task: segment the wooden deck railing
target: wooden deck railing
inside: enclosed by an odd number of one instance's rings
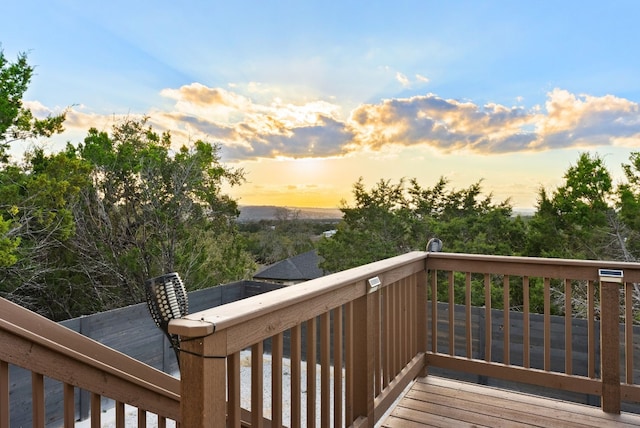
[[[73,400],[78,387],[92,393],[92,426],[100,426],[100,396],[115,399],[117,426],[124,426],[124,404],[139,408],[139,426],[145,426],[145,411],[159,414],[159,427],[169,418],[186,427],[223,426],[323,426],[374,426],[413,379],[435,367],[602,397],[602,410],[619,413],[622,402],[640,403],[640,387],[634,378],[637,339],[633,331],[633,292],[640,279],[640,264],[437,253],[413,252],[197,313],[170,322],[170,332],[181,336],[181,380],[175,379],[0,298],[0,428],[10,426],[10,365],[20,366],[32,372],[33,427],[45,427],[43,378],[47,377],[63,383],[65,426],[74,426]],[[541,284],[543,311],[534,315],[529,304],[538,296],[529,289]],[[578,293],[587,300],[585,320],[579,320],[573,303]],[[586,340],[585,367],[576,359],[581,342]],[[513,291],[520,295],[524,305],[513,312]],[[542,334],[532,335],[533,319],[542,321]],[[250,366],[250,385],[243,383],[244,365]],[[563,318],[561,335],[553,333],[559,316]],[[551,313],[559,301],[566,302],[559,314]],[[577,321],[586,325],[584,337],[578,332]],[[556,344],[564,341],[560,356]],[[263,358],[267,348],[272,357]],[[516,320],[522,325],[516,333]]]
[[[14,365],[31,371],[32,381],[32,396],[31,400],[32,416],[31,427],[44,427],[46,423],[45,400],[48,396],[44,380],[48,378],[61,382],[64,398],[64,427],[73,427],[76,419],[75,404],[76,394],[80,389],[91,392],[91,427],[101,427],[101,396],[115,400],[115,421],[117,427],[125,427],[125,404],[138,408],[138,427],[146,427],[147,412],[158,415],[158,427],[164,427],[168,419],[180,422],[179,380],[12,303],[0,298],[0,428],[11,427],[10,366]]]
[[[181,335],[182,416],[184,425],[189,427],[250,425],[254,427],[269,426],[373,426],[405,388],[425,368],[426,334],[426,309],[425,253],[415,252],[349,270],[198,313],[170,323],[170,332]],[[248,391],[241,391],[241,350],[251,349],[251,384]],[[282,357],[285,332],[290,338],[290,389],[283,391]],[[266,339],[270,339],[272,358],[270,385],[263,385],[263,347]],[[249,420],[244,420],[240,401],[243,395],[251,396]],[[306,373],[302,373],[302,349],[306,350]],[[306,343],[302,343],[302,328],[306,333]],[[306,388],[306,401],[302,396]]]
[[[182,337],[182,412],[184,424],[191,427],[218,426],[373,426],[414,377],[436,367],[602,397],[602,410],[619,413],[621,401],[640,402],[640,387],[633,382],[633,327],[632,298],[634,283],[640,283],[640,264],[605,262],[413,252],[188,316],[171,322],[169,331]],[[582,339],[573,337],[573,291],[587,295],[588,366],[585,374],[576,374],[572,343]],[[530,283],[543,283],[544,309],[542,315],[544,327],[542,367],[532,364],[531,348],[538,338],[530,336]],[[511,337],[511,289],[516,286],[522,295],[522,340],[514,344]],[[563,337],[552,337],[552,293],[560,292],[565,301]],[[492,320],[492,306],[496,306],[491,285],[495,283],[502,287],[502,324],[495,330]],[[251,385],[241,390],[241,351],[251,349]],[[291,365],[289,390],[283,390],[283,344],[289,336]],[[551,343],[564,339],[564,370],[557,371]],[[272,348],[271,376],[264,376],[263,351],[268,339]],[[472,310],[484,311],[483,340],[477,340],[478,326],[472,323]],[[471,308],[472,292],[484,294],[484,308]],[[599,276],[599,269],[620,270],[623,278]],[[492,355],[492,343],[496,338],[503,341],[503,355]],[[251,396],[249,413],[241,407],[242,396]],[[463,322],[456,310],[462,289]],[[444,295],[445,321],[437,295]],[[511,358],[518,346],[523,358]],[[306,343],[301,343],[301,329],[306,329]],[[307,352],[306,365],[302,363],[301,348]],[[620,320],[627,330],[619,335]],[[300,371],[306,366],[306,385]],[[306,386],[306,413],[302,393]],[[483,350],[473,349],[482,341]],[[625,373],[620,375],[621,357]],[[619,303],[622,289],[625,303]]]
[[[620,413],[621,401],[640,403],[640,386],[634,383],[634,363],[633,304],[635,284],[640,283],[640,264],[634,263],[548,259],[459,254],[431,253],[428,260],[430,308],[430,342],[427,365],[471,373],[511,381],[600,396],[602,409],[607,412]],[[483,333],[484,350],[474,349],[471,297],[474,282],[481,282],[484,295],[484,320]],[[529,285],[535,282],[543,285],[543,338],[531,336],[531,319],[535,316],[530,311],[531,292]],[[516,342],[510,330],[512,310],[511,291],[512,287],[519,287],[524,303],[520,309],[522,327],[521,340]],[[552,292],[556,292],[564,303],[560,316],[564,318],[564,333],[560,337],[552,335]],[[578,315],[573,308],[577,292],[586,300],[586,336],[573,335],[573,327]],[[501,311],[502,322],[497,330],[492,320],[492,284],[502,286]],[[587,342],[585,367],[575,367],[574,345]],[[453,298],[456,288],[464,290],[464,314],[460,323]],[[445,311],[448,319],[445,323],[435,321],[441,319],[437,299],[431,298],[441,293],[449,296]],[[537,368],[532,366],[533,340],[541,343],[542,361]],[[502,340],[503,355],[491,355],[493,339]],[[554,355],[551,341],[563,343],[564,355]],[[454,333],[456,325],[464,331],[461,344],[455,341],[460,335]],[[515,354],[521,355],[517,361],[511,358]],[[565,362],[556,370],[558,360]],[[485,358],[478,358],[476,350]]]

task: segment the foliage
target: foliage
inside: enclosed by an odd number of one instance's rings
[[[545,189],[540,189],[537,210],[530,224],[527,246],[527,255],[534,256],[591,259],[608,259],[617,246],[610,240],[616,233],[615,227],[616,214],[609,202],[613,196],[613,188],[611,176],[600,156],[582,153],[576,164],[568,168],[564,176],[565,182],[549,195]]]
[[[48,137],[63,130],[62,126],[65,119],[65,114],[56,115],[41,119],[35,118],[30,109],[23,107],[23,96],[27,89],[33,74],[34,68],[28,64],[26,53],[20,54],[15,62],[11,63],[4,55],[4,51],[0,50],[0,163],[8,161],[7,149],[12,141],[38,137]]]
[[[520,216],[512,217],[512,205],[509,200],[494,204],[491,195],[482,195],[481,182],[477,182],[466,189],[446,191],[447,181],[442,177],[433,189],[422,189],[414,179],[410,192],[414,197],[413,203],[417,205],[417,212],[420,217],[427,219],[431,234],[446,243],[448,252],[460,252],[480,254],[517,255],[523,251],[526,234],[525,226]]]
[[[65,114],[42,119],[35,118],[22,99],[34,72],[23,53],[11,64],[0,50],[0,279],[0,294],[53,319],[60,319],[142,301],[144,279],[171,271],[179,271],[190,290],[248,277],[255,265],[238,236],[234,221],[238,214],[236,202],[221,192],[223,184],[237,185],[243,181],[243,171],[228,168],[220,162],[218,146],[202,141],[174,151],[169,132],[159,135],[146,125],[146,120],[126,120],[113,127],[111,135],[91,128],[83,143],[50,155],[39,147],[27,153],[21,165],[10,161],[7,150],[13,141],[49,136],[62,130]]]
[[[72,208],[78,201],[80,190],[88,184],[88,165],[66,151],[47,157],[41,149],[37,149],[28,156],[24,167],[8,166],[0,171],[0,208],[5,214],[5,219],[11,226],[4,237],[14,240],[13,259],[1,266],[0,273],[3,277],[0,294],[46,315],[70,316],[78,301],[70,302],[71,289],[75,287],[69,281],[75,274],[70,262],[73,257],[69,247],[70,240],[76,229]],[[84,298],[87,291],[77,289],[71,293]]]
[[[62,123],[64,119],[64,114],[43,119],[36,119],[28,108],[24,107],[22,99],[33,75],[33,67],[28,64],[26,54],[20,54],[15,62],[11,62],[4,56],[4,52],[0,48],[0,167],[9,161],[8,148],[14,140],[43,136],[47,137],[62,130]],[[17,250],[21,242],[15,229],[16,225],[14,220],[20,213],[18,206],[10,203],[10,195],[4,194],[0,201],[0,268],[14,265],[18,260]],[[15,192],[19,184],[12,181],[16,170],[10,171],[0,171],[0,187],[10,186]]]
[[[619,211],[621,228],[619,243],[622,259],[626,261],[637,261],[640,257],[640,152],[632,152],[630,156],[630,164],[622,164],[627,181],[618,187],[617,195],[618,199],[616,204]]]
[[[318,226],[300,219],[298,211],[281,209],[276,220],[244,226],[241,234],[236,223],[238,212],[237,202],[221,192],[224,184],[239,185],[244,181],[243,171],[231,169],[220,163],[219,146],[202,141],[175,150],[169,132],[158,134],[144,120],[127,119],[115,125],[109,134],[91,128],[82,143],[48,155],[40,146],[30,151],[19,165],[8,157],[13,141],[46,137],[62,131],[65,114],[39,119],[22,103],[34,72],[23,53],[13,62],[8,61],[0,49],[0,294],[56,320],[142,301],[144,280],[166,272],[179,271],[189,289],[198,289],[251,276],[256,262],[268,264],[312,249]],[[614,187],[609,171],[598,154],[582,153],[564,174],[562,184],[555,189],[539,188],[536,213],[528,220],[513,215],[511,201],[494,202],[492,195],[483,194],[481,180],[464,189],[450,189],[448,179],[440,178],[433,187],[422,187],[415,178],[394,183],[383,179],[367,190],[361,178],[353,186],[353,205],[342,202],[343,217],[333,238],[322,238],[316,243],[326,271],[333,272],[415,250],[422,250],[432,236],[443,240],[447,252],[634,261],[640,259],[640,152],[632,152],[628,164],[621,165],[627,181]],[[522,278],[509,277],[509,300],[504,302],[504,276],[492,275],[489,280],[492,307],[501,308],[505,303],[515,309],[523,307]],[[485,305],[485,277],[475,274],[470,277],[473,305]],[[529,278],[531,311],[541,311],[543,278]],[[564,282],[551,280],[554,313],[563,311]],[[467,277],[457,272],[453,276],[455,302],[464,302]],[[584,307],[584,284],[575,283],[573,292],[573,314],[580,314]],[[449,300],[447,287],[438,286],[439,298]],[[444,274],[437,283],[447,285],[450,278]]]
[[[523,250],[526,235],[524,223],[518,218],[512,218],[512,209],[508,200],[494,205],[491,195],[482,196],[480,182],[461,190],[447,190],[448,181],[442,177],[433,188],[422,188],[415,179],[411,180],[408,187],[404,180],[394,184],[389,181],[381,180],[370,190],[366,189],[361,178],[354,186],[354,206],[350,207],[343,203],[343,220],[338,226],[338,231],[334,237],[321,240],[319,244],[320,255],[324,258],[323,269],[330,271],[340,270],[418,249],[423,250],[428,240],[433,237],[440,238],[447,247],[447,251],[474,253],[503,254],[518,254]]]
[[[246,240],[248,249],[254,256],[257,263],[264,264],[271,264],[308,251],[314,248],[313,238],[318,232],[314,224],[309,221],[303,221],[300,217],[300,210],[278,208],[276,212],[276,220],[253,222],[239,226]]]
[[[180,272],[188,289],[200,288],[246,277],[253,267],[253,263],[244,252],[235,238],[237,234],[233,221],[238,214],[236,202],[220,192],[223,183],[238,184],[243,180],[242,171],[228,168],[221,164],[218,155],[219,147],[199,140],[190,149],[184,146],[172,154],[170,134],[159,135],[146,125],[146,121],[126,120],[114,127],[111,135],[91,129],[83,144],[78,145],[78,154],[92,166],[92,185],[83,190],[83,204],[78,206],[76,217],[84,221],[76,236],[76,245],[82,249],[83,264],[93,266],[93,271],[101,273],[101,283],[111,281],[127,292],[121,297],[132,303],[143,298],[143,284],[145,279],[172,271]],[[100,246],[94,245],[97,236]]]
[[[382,180],[368,192],[365,188],[362,178],[353,187],[355,206],[349,207],[343,202],[341,209],[344,218],[338,225],[336,234],[331,238],[322,239],[318,244],[319,252],[324,261],[321,267],[325,270],[334,272],[400,254],[415,248],[423,241],[422,245],[426,244],[425,235],[416,230],[421,224],[413,214],[406,194],[404,181],[395,184]]]

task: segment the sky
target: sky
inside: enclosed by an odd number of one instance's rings
[[[91,126],[108,132],[120,119],[146,116],[157,131],[169,130],[177,147],[200,139],[219,144],[224,165],[245,170],[246,183],[225,190],[242,205],[269,205],[336,208],[351,201],[353,185],[361,178],[369,189],[380,180],[416,179],[424,187],[433,187],[442,176],[449,180],[450,189],[463,189],[481,180],[483,192],[497,202],[509,199],[516,210],[535,208],[539,189],[552,190],[563,183],[563,175],[584,151],[602,157],[617,183],[624,179],[621,166],[640,145],[640,33],[637,29],[640,1],[389,1],[181,1],[149,0],[96,2],[68,0],[25,0],[4,3],[0,37],[0,47],[9,61],[24,51],[37,70],[24,99],[35,114],[46,115],[67,110],[66,132],[45,146],[54,151],[66,142],[81,142]],[[34,142],[24,142],[17,152],[33,147]]]

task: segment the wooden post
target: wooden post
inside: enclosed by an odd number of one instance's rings
[[[181,426],[199,428],[212,427],[226,427],[226,331],[220,331],[206,337],[183,340],[180,347],[186,352],[180,352],[181,382]]]
[[[417,274],[417,279],[416,284],[417,290],[416,308],[417,306],[416,317],[417,352],[427,354],[427,340],[428,330],[427,326],[428,322],[427,307],[428,279],[426,270]],[[425,364],[419,375],[422,377],[427,376],[428,367],[425,360]]]
[[[353,420],[363,417],[367,420],[366,426],[371,427],[375,426],[374,413],[374,378],[375,348],[374,350],[376,321],[374,310],[374,299],[377,298],[376,292],[371,292],[353,302],[353,330],[358,333],[353,335],[353,359],[356,363],[353,367]]]
[[[619,349],[620,345],[619,330],[619,284],[615,282],[607,282],[601,278],[600,285],[601,312],[600,316],[601,320],[601,326],[600,330],[601,340],[601,366],[602,392],[601,407],[604,412],[611,413],[620,413],[621,402],[620,379],[620,360]]]

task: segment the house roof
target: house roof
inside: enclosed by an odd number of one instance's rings
[[[270,265],[264,268],[254,275],[255,279],[286,281],[301,281],[313,279],[323,276],[324,272],[320,269],[318,265],[321,259],[316,250],[306,252]]]

